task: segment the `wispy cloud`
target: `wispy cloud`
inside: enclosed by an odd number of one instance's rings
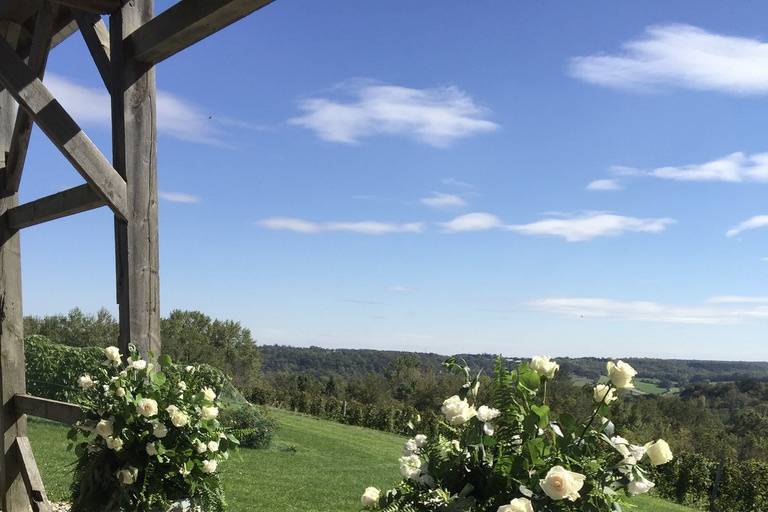
[[[671,218],[637,218],[601,212],[591,212],[570,218],[557,218],[547,219],[527,224],[507,226],[508,229],[522,234],[531,235],[558,236],[570,242],[578,242],[590,240],[598,237],[615,236],[621,235],[627,232],[661,233],[670,225],[676,222]]]
[[[502,228],[504,225],[498,217],[492,214],[483,212],[475,212],[456,217],[450,221],[441,224],[445,232],[453,233],[479,231],[484,231]]]
[[[425,225],[421,222],[403,223],[391,223],[372,221],[338,222],[316,222],[297,218],[279,217],[273,217],[257,222],[262,227],[272,230],[283,230],[309,234],[325,232],[346,232],[370,235],[381,235],[399,233],[419,233],[423,231]]]
[[[441,224],[444,231],[450,233],[496,230],[507,230],[526,235],[553,236],[560,237],[570,242],[578,242],[590,240],[599,237],[616,236],[629,232],[658,233],[662,232],[676,221],[668,218],[637,218],[602,212],[589,212],[572,216],[566,216],[562,214],[557,218],[550,218],[526,224],[506,224],[497,216],[489,213],[481,212],[475,212],[457,217],[450,221]]]
[[[471,190],[475,190],[477,189],[476,185],[465,181],[459,180],[453,177],[449,177],[442,180],[441,181],[444,185],[449,186],[461,188]]]
[[[664,24],[647,27],[643,37],[622,44],[622,51],[612,54],[598,54],[573,58],[570,62],[570,71],[575,77],[597,85],[626,89],[652,89],[665,87],[715,91],[740,95],[768,93],[768,44],[758,39],[717,34],[688,24]]]
[[[744,221],[727,231],[726,235],[729,237],[733,237],[738,235],[745,231],[767,227],[768,227],[768,215],[758,215]]]
[[[662,323],[721,325],[735,324],[751,319],[768,319],[768,307],[762,303],[747,304],[741,303],[717,303],[709,301],[703,305],[676,305],[645,301],[628,301],[589,297],[557,297],[532,300],[527,305],[536,310],[578,318],[600,318]]]
[[[170,202],[191,204],[200,202],[200,197],[190,194],[181,192],[177,192],[159,191],[158,194],[160,198]]]
[[[709,303],[714,304],[768,304],[768,296],[754,296],[732,295],[723,295],[712,297],[706,301]]]
[[[467,201],[462,197],[458,195],[439,192],[433,192],[429,195],[420,199],[421,203],[432,208],[442,209],[457,208],[465,207],[467,205]]]
[[[358,143],[362,138],[380,135],[399,135],[437,147],[445,147],[462,138],[496,130],[499,125],[487,119],[489,111],[475,102],[467,93],[454,86],[420,89],[377,83],[369,80],[346,82],[334,88],[348,97],[342,99],[317,97],[302,100],[298,105],[304,114],[290,119],[288,123],[312,130],[323,140],[341,143]]]
[[[388,287],[387,286],[387,291],[394,293],[406,294],[416,292],[415,288],[410,287],[402,285],[393,285]]]
[[[191,142],[217,146],[226,146],[223,127],[236,125],[241,128],[248,123],[228,118],[217,119],[202,112],[199,107],[181,98],[160,89],[157,94],[157,116],[158,130],[174,138]],[[50,88],[54,95],[73,117],[77,121],[85,125],[108,127],[110,122],[110,98],[107,92],[100,88],[86,87],[54,73],[48,73],[45,78],[45,84]]]
[[[614,179],[599,179],[591,182],[586,186],[586,190],[597,191],[612,191],[621,190],[622,187],[618,180]]]

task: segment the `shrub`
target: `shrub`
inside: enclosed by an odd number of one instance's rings
[[[239,406],[226,407],[222,412],[221,422],[227,427],[233,430],[238,437],[242,447],[255,448],[266,448],[270,443],[273,437],[276,426],[276,422],[264,410],[257,406],[250,404]]]
[[[42,335],[33,335],[25,337],[26,372],[27,391],[34,396],[62,401],[73,402],[82,393],[76,384],[78,377],[93,370],[101,365],[104,358],[102,349],[95,347],[75,347],[53,343],[46,337]]]

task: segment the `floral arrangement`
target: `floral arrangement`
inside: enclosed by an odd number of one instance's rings
[[[607,363],[607,382],[598,384],[593,389],[594,406],[591,417],[579,420],[568,414],[556,415],[547,404],[547,383],[555,377],[560,365],[546,357],[535,357],[528,363],[520,363],[515,370],[509,370],[501,358],[497,359],[490,404],[478,404],[479,375],[472,375],[466,364],[449,358],[446,367],[465,373],[466,381],[459,393],[445,400],[441,409],[442,420],[432,435],[418,434],[406,442],[400,462],[401,483],[385,493],[373,487],[367,488],[361,499],[364,509],[391,512],[561,512],[619,512],[626,496],[648,492],[654,486],[643,467],[646,461],[655,466],[669,462],[674,456],[664,439],[637,446],[617,435],[613,424],[608,418],[611,403],[618,400],[621,391],[632,388],[636,371],[623,361]],[[418,422],[409,425],[416,431]]]
[[[82,391],[79,401],[85,411],[85,418],[74,425],[68,436],[77,456],[72,493],[72,512],[79,512],[128,510],[133,511],[222,511],[225,507],[224,496],[218,474],[220,462],[227,459],[230,451],[239,442],[233,433],[225,432],[218,419],[220,404],[218,397],[223,382],[211,382],[211,373],[202,372],[195,366],[178,367],[166,356],[160,359],[159,366],[140,357],[133,347],[126,362],[116,346],[104,349],[104,363],[92,373],[80,376],[77,382]]]

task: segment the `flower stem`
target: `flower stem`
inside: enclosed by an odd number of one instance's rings
[[[589,421],[586,425],[579,438],[577,444],[581,444],[586,433],[592,425],[600,409],[605,403],[608,396],[613,388],[613,384],[609,381],[607,385],[609,387],[604,394],[602,400],[594,410],[592,415]]]

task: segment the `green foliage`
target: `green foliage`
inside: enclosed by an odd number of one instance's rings
[[[231,407],[223,409],[221,419],[222,424],[232,430],[238,438],[242,447],[253,448],[265,448],[269,446],[275,431],[277,425],[273,418],[267,414],[264,410],[256,406],[249,404],[236,407]]]
[[[87,314],[76,308],[65,315],[51,315],[43,317],[31,316],[24,317],[24,332],[28,335],[38,334],[65,345],[83,347],[105,347],[117,344],[119,327],[117,322],[110,312],[103,308],[95,314]]]
[[[75,347],[53,343],[43,335],[32,335],[25,338],[26,373],[27,389],[29,393],[35,396],[63,401],[74,402],[81,393],[81,389],[77,387],[76,382],[78,377],[93,370],[102,364],[104,357],[102,349],[95,347]]]

